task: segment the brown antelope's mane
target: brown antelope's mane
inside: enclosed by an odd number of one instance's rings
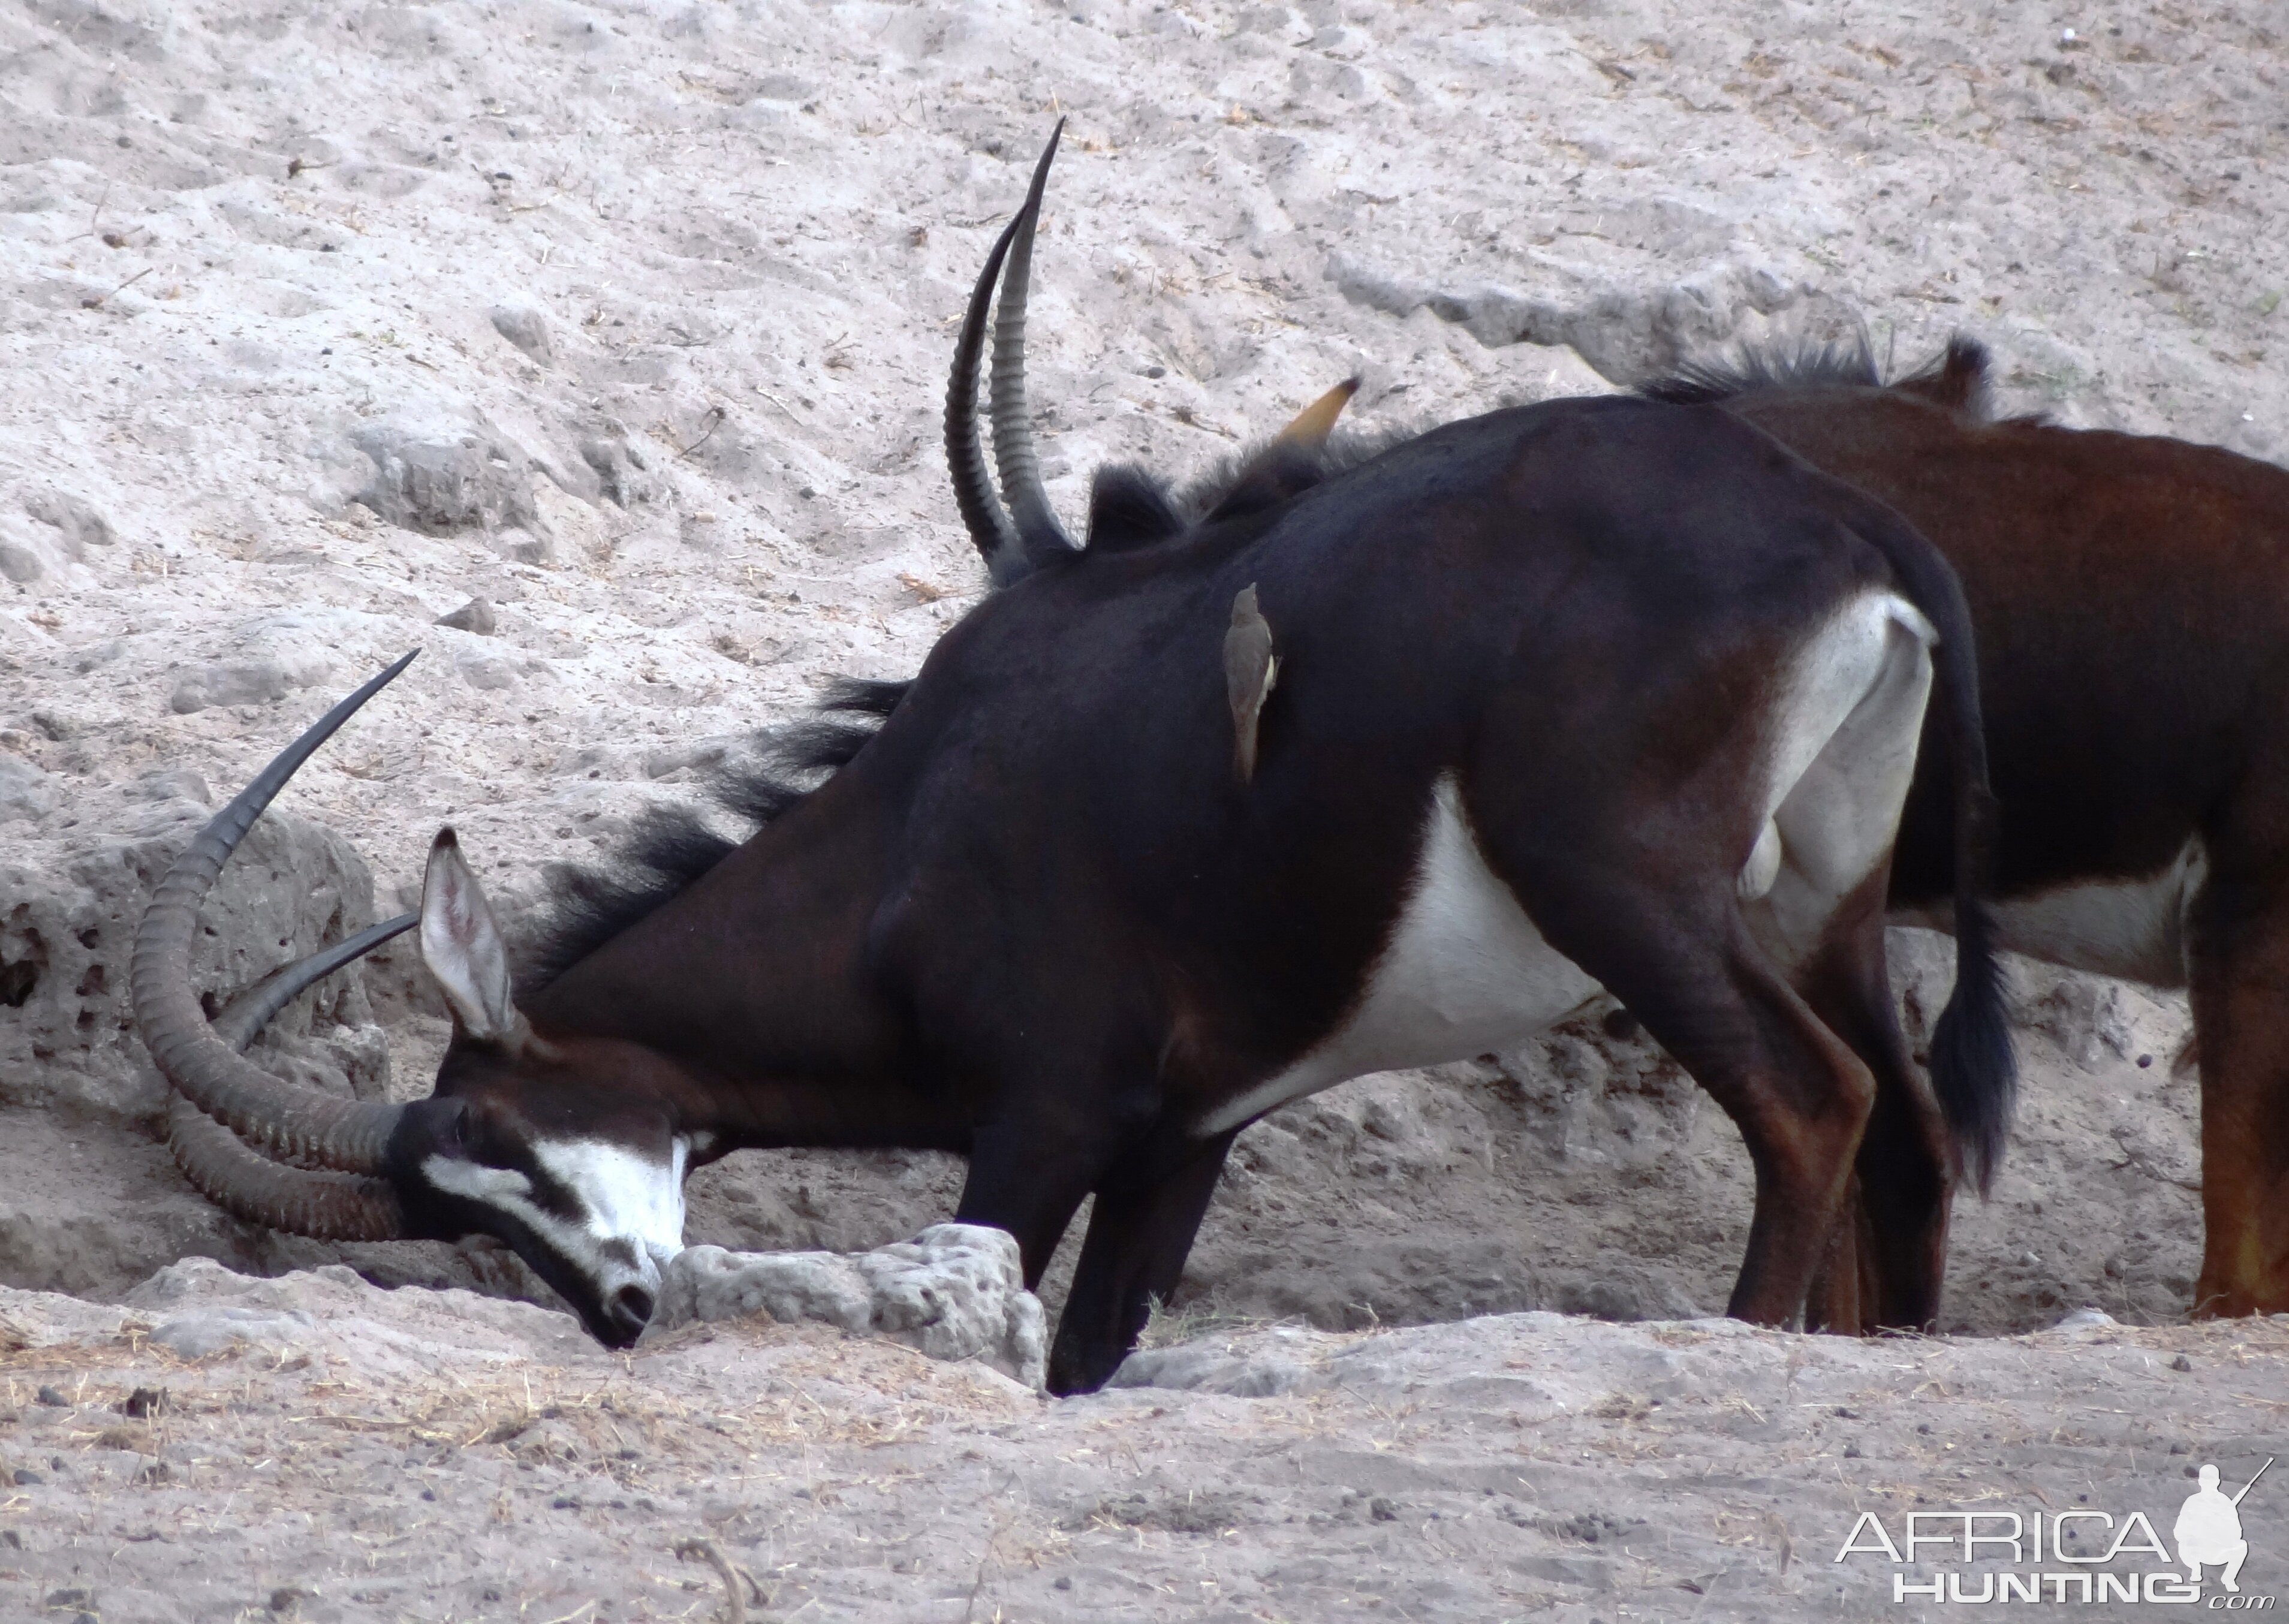
[[[1887,378],[1865,331],[1846,339],[1743,346],[1723,358],[1687,362],[1673,372],[1635,386],[1634,392],[1647,398],[1679,405],[1719,404],[1758,394],[1828,387],[1885,387],[1919,396],[1978,422],[1990,421],[1988,350],[1977,340],[1959,334],[1950,338],[1943,351],[1909,372]]]
[[[908,682],[842,679],[820,703],[815,714],[788,728],[759,731],[711,769],[701,784],[702,802],[655,805],[636,815],[617,849],[591,864],[554,864],[544,871],[548,900],[517,946],[514,982],[521,998],[535,995],[608,940],[636,924],[701,878],[757,830],[782,816],[853,758],[873,736],[907,690]],[[710,815],[728,815],[747,827],[735,837],[712,824]]]

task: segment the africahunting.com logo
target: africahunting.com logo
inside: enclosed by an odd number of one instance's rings
[[[2203,1605],[2213,1611],[2270,1611],[2277,1598],[2244,1593],[2238,1580],[2250,1548],[2243,1529],[2240,1505],[2274,1462],[2270,1456],[2246,1484],[2230,1494],[2221,1489],[2216,1465],[2200,1465],[2195,1492],[2185,1497],[2171,1524],[2168,1545],[2141,1509],[2122,1514],[2083,1508],[2043,1511],[1923,1511],[1898,1514],[1894,1525],[1874,1512],[1862,1513],[1832,1560],[1838,1564],[1888,1563],[1894,1602],[1989,1604],[2014,1602],[2094,1605],[2120,1603]]]

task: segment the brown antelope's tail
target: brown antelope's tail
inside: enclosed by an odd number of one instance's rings
[[[1940,633],[1934,658],[1953,790],[1954,909],[1958,958],[1956,983],[1930,1042],[1930,1076],[1965,1168],[1983,1197],[2001,1161],[2015,1106],[2018,1078],[1993,917],[1988,907],[1997,817],[1990,780],[1973,625],[1959,580],[1949,561],[1923,535],[1887,506],[1829,475],[1815,474],[1833,512],[1886,557],[1902,591]]]

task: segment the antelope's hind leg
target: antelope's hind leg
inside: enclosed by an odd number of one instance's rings
[[[1724,874],[1722,890],[1704,883],[1698,896],[1647,880],[1616,864],[1575,864],[1541,872],[1530,906],[1551,942],[1615,994],[1736,1124],[1751,1159],[1755,1180],[1754,1212],[1744,1260],[1727,1310],[1735,1318],[1778,1326],[1798,1324],[1814,1276],[1827,1257],[1877,1087],[1865,1065],[1817,1016],[1747,931]]]
[[[2191,1308],[2197,1316],[2289,1312],[2289,884],[2277,863],[2261,873],[2219,840],[2213,848],[2212,875],[2193,907],[2189,944],[2189,991],[2199,1045],[2202,1183],[2205,1249]]]
[[[1936,1319],[1942,1285],[1955,1166],[1949,1130],[1932,1087],[1910,1055],[1893,1002],[1879,915],[1854,921],[1791,977],[1815,1013],[1869,1069],[1876,1087],[1875,1099],[1857,1157],[1854,1189],[1838,1222],[1829,1272],[1815,1287],[1807,1312],[1807,1327],[1847,1333],[1929,1327]],[[1878,871],[1870,905],[1879,907],[1888,865]],[[1847,1270],[1854,1279],[1847,1292],[1843,1277]]]
[[[1802,662],[1799,689],[1789,709],[1802,723],[1794,748],[1783,748],[1780,791],[1759,854],[1742,880],[1743,915],[1758,941],[1825,1028],[1849,1048],[1873,1078],[1876,1096],[1857,1157],[1856,1189],[1809,1307],[1813,1325],[1842,1332],[1928,1325],[1937,1317],[1954,1167],[1949,1134],[1934,1093],[1907,1052],[1889,983],[1883,920],[1892,849],[1914,765],[1932,680],[1926,626],[1890,613],[1883,599],[1869,599],[1836,618],[1813,640]]]
[[[1741,1132],[1755,1172],[1755,1206],[1746,1253],[1727,1310],[1733,1317],[1769,1325],[1798,1325],[1813,1283],[1831,1248],[1877,1087],[1864,1063],[1826,1026],[1744,933],[1726,945],[1719,983],[1704,980],[1683,998],[1664,988],[1623,995],[1631,1010],[1733,1118]]]
[[[1867,1068],[1816,1016],[1751,934],[1737,901],[1734,868],[1748,839],[1695,818],[1655,816],[1640,823],[1602,814],[1602,808],[1540,796],[1520,777],[1505,784],[1490,777],[1479,784],[1469,808],[1495,872],[1510,885],[1548,943],[1613,993],[1735,1122],[1752,1161],[1757,1195],[1745,1258],[1727,1309],[1734,1317],[1770,1325],[1795,1325],[1829,1246],[1876,1089]],[[1564,782],[1562,761],[1548,780]]]

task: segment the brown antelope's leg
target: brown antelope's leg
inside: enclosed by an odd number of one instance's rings
[[[1875,1280],[1866,1237],[1866,1209],[1856,1177],[1847,1182],[1842,1211],[1830,1236],[1829,1247],[1808,1292],[1805,1317],[1806,1331],[1857,1334],[1870,1321]]]
[[[1160,1164],[1152,1177],[1099,1189],[1073,1281],[1057,1333],[1049,1364],[1049,1389],[1058,1396],[1096,1390],[1111,1376],[1137,1341],[1155,1299],[1165,1301],[1175,1290],[1236,1131],[1206,1140],[1180,1142],[1155,1161]]]
[[[2192,1310],[2199,1316],[2289,1311],[2289,893],[2278,881],[2257,885],[2219,866],[2194,906],[2189,957],[2191,1003],[2200,1045],[2201,1132],[2205,1250]]]

